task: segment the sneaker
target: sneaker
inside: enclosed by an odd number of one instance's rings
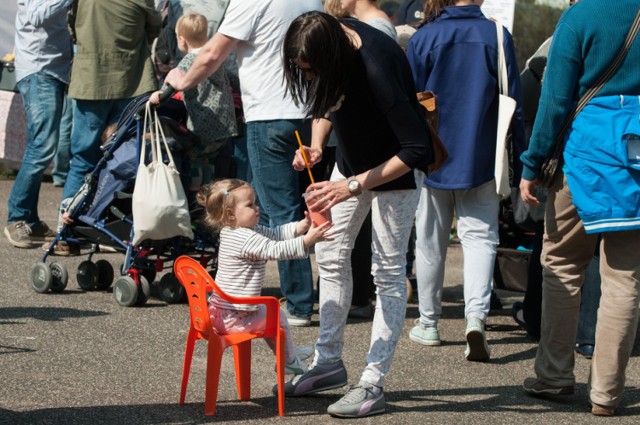
[[[339,400],[328,407],[327,413],[332,416],[344,418],[353,418],[364,417],[385,412],[385,397],[382,389],[374,386],[364,381],[360,381],[357,385],[351,387],[347,393]]]
[[[37,242],[53,241],[56,235],[56,232],[50,229],[48,225],[44,221],[40,221],[29,228],[31,228],[31,237],[32,241]]]
[[[426,327],[418,323],[420,322],[418,318],[416,325],[410,330],[409,337],[412,341],[428,346],[441,346],[441,341],[440,336],[437,327]]]
[[[297,397],[341,387],[347,384],[347,373],[341,360],[335,364],[325,365],[316,365],[303,374],[295,376],[291,381],[285,383],[285,395],[289,397]],[[277,394],[277,384],[272,390],[274,394]]]
[[[8,224],[4,229],[4,233],[7,238],[11,244],[15,247],[20,248],[32,248],[34,244],[31,238],[31,229],[25,221],[18,221],[13,223]]]
[[[595,346],[591,344],[579,344],[578,346],[577,344],[575,351],[582,356],[587,359],[591,359],[593,356]]]
[[[65,241],[60,240],[55,244],[51,253],[52,255],[63,256],[77,256],[81,255],[81,251],[79,245],[75,243],[69,243]],[[48,251],[52,243],[46,243],[41,246],[44,251]]]
[[[465,335],[466,336],[467,344],[465,352],[466,359],[470,361],[488,361],[490,358],[490,351],[486,340],[483,320],[473,317],[468,319]]]
[[[298,316],[293,314],[289,312],[287,308],[285,307],[284,309],[286,316],[288,322],[290,326],[301,327],[309,327],[311,323],[310,316],[308,317]]]
[[[592,411],[591,411],[594,416],[603,416],[605,417],[614,416],[615,412],[615,406],[606,406],[591,402],[592,406]]]
[[[554,396],[561,395],[569,395],[574,393],[574,385],[564,386],[556,386],[547,384],[536,378],[526,378],[523,384],[523,388],[526,393],[532,395],[550,395]]]
[[[315,348],[311,346],[307,346],[305,347],[294,347],[294,355],[302,360],[305,360],[312,356],[315,352]]]
[[[300,358],[296,356],[293,360],[285,365],[285,374],[302,375],[308,371],[308,366]]]

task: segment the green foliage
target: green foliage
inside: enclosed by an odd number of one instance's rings
[[[515,12],[513,28],[513,36],[520,70],[524,68],[526,61],[538,48],[546,39],[552,35],[558,20],[565,9],[562,9],[541,4],[537,4],[534,0],[517,0],[515,8]],[[568,0],[565,3],[568,7]]]

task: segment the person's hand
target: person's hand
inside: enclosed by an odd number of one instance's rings
[[[322,213],[328,210],[333,206],[353,196],[349,191],[347,180],[342,180],[340,181],[325,181],[313,184],[308,187],[306,191],[307,195],[306,202],[309,209],[316,212]]]
[[[165,78],[165,83],[171,85],[175,91],[180,91],[185,90],[186,86],[183,82],[184,76],[185,78],[185,74],[181,69],[175,68],[169,72]]]
[[[73,220],[68,212],[66,212],[62,214],[62,221],[65,225],[69,225],[73,224],[74,220]]]
[[[299,236],[304,234],[311,228],[312,222],[312,221],[307,211],[304,211],[305,218],[299,221],[296,226],[296,236]]]
[[[304,237],[303,239],[305,248],[308,248],[318,242],[330,240],[334,233],[329,229],[334,225],[330,222],[326,222],[318,226],[312,226]]]
[[[160,103],[160,94],[163,92],[159,90],[151,94],[151,95],[149,98],[149,102],[154,105],[156,105]]]
[[[540,201],[533,195],[535,187],[537,183],[537,180],[527,180],[522,178],[519,186],[521,199],[525,202],[533,206],[540,206]]]
[[[322,152],[321,150],[305,146],[303,146],[307,161],[309,162],[309,166],[312,167],[316,164],[322,160]],[[297,149],[295,153],[294,159],[292,163],[293,167],[296,171],[301,171],[305,169],[306,165],[300,149]]]

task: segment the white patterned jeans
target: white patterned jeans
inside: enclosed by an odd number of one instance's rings
[[[389,370],[397,343],[402,331],[406,310],[406,253],[413,221],[419,198],[419,190],[366,191],[334,206],[331,210],[335,236],[332,240],[316,244],[316,256],[320,278],[320,334],[316,344],[316,354],[314,364],[332,364],[341,359],[344,342],[344,331],[353,293],[353,283],[351,263],[351,252],[360,228],[369,211],[372,211],[372,272],[376,289],[376,305],[372,328],[370,346],[361,380],[379,387],[384,387],[384,379]],[[337,181],[346,179],[335,167],[330,180]],[[422,173],[415,171],[418,188],[423,177]]]

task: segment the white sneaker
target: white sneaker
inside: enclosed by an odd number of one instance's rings
[[[470,361],[488,361],[490,358],[490,352],[485,335],[484,322],[478,318],[472,317],[468,319],[465,334],[467,342],[465,353],[466,359]]]

